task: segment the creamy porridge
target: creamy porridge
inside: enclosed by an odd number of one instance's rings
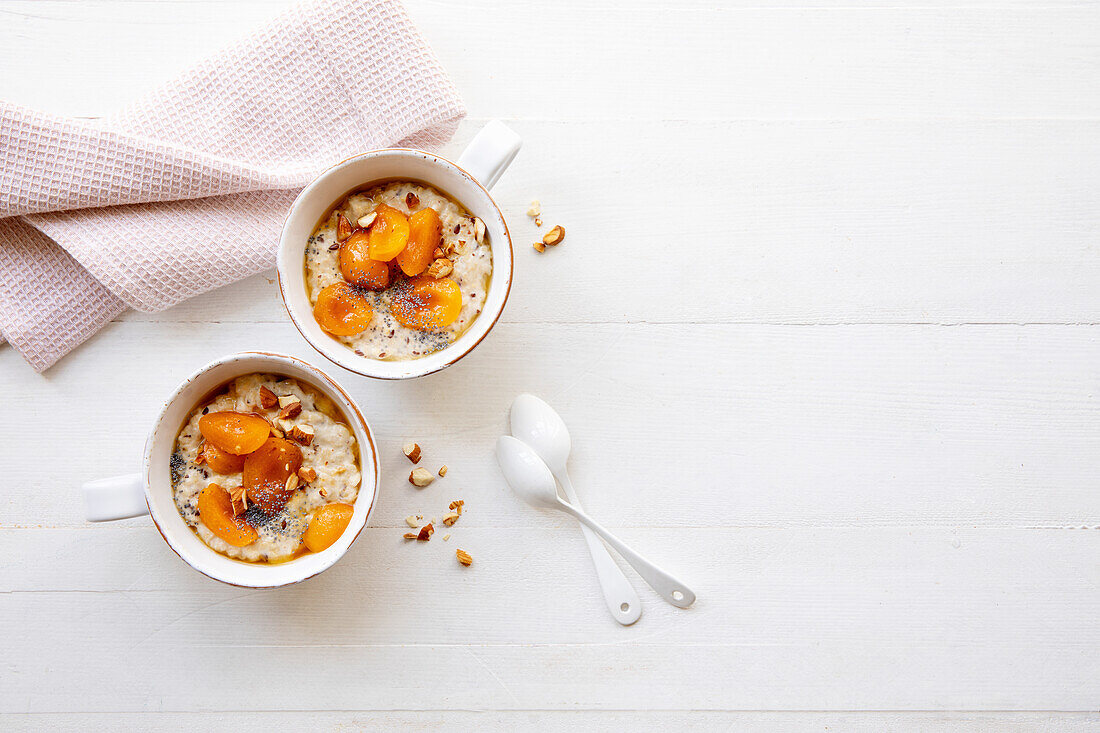
[[[244,561],[279,562],[324,549],[336,541],[350,521],[361,480],[356,437],[334,403],[312,387],[291,378],[268,374],[250,374],[234,380],[196,406],[178,434],[171,462],[171,476],[176,506],[184,520],[210,548]]]
[[[382,184],[347,196],[320,222],[307,243],[305,262],[306,285],[316,320],[324,330],[363,357],[387,360],[417,359],[446,347],[464,333],[483,310],[492,271],[492,251],[483,225],[460,204],[430,186],[404,181]]]

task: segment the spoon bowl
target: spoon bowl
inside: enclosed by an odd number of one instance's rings
[[[537,507],[560,509],[560,503],[553,474],[547,466],[531,448],[521,441],[511,436],[500,436],[497,442],[496,451],[498,462],[507,482],[516,494],[530,504]]]
[[[557,412],[547,403],[534,395],[524,393],[516,397],[510,409],[510,424],[512,435],[524,442],[532,448],[556,476],[565,471],[567,462],[571,449],[571,438],[565,423]]]

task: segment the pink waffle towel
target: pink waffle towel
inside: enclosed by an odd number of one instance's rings
[[[0,102],[0,332],[39,372],[47,368],[127,308],[153,312],[273,266],[283,217],[298,190],[319,172],[342,159],[370,149],[398,145],[431,149],[449,140],[464,112],[458,93],[396,0],[322,0],[298,5],[259,32],[207,60],[118,114],[99,120],[69,120]]]

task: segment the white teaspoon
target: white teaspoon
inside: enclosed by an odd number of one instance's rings
[[[546,464],[563,489],[567,500],[580,510],[580,503],[570,480],[566,465],[571,448],[571,438],[562,418],[550,405],[532,394],[521,394],[515,398],[510,409],[510,424],[512,436],[527,444]],[[587,543],[607,607],[616,621],[623,625],[630,625],[637,621],[643,611],[640,598],[622,570],[593,531],[582,523],[581,528]]]
[[[689,607],[695,601],[696,595],[683,584],[640,555],[582,511],[560,498],[557,493],[553,475],[541,458],[526,444],[511,436],[500,436],[496,446],[497,459],[506,480],[515,493],[533,506],[556,509],[570,514],[594,531],[622,556],[655,591],[670,604],[683,608]]]

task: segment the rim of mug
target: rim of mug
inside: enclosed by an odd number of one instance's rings
[[[514,275],[514,248],[509,228],[503,213],[489,191],[470,173],[453,161],[433,153],[415,148],[391,147],[371,150],[346,158],[324,170],[299,192],[285,217],[280,236],[276,270],[280,297],[290,320],[306,342],[319,353],[335,365],[362,376],[384,380],[397,381],[425,376],[444,370],[456,363],[475,349],[491,332],[501,317],[509,299]],[[287,278],[284,274],[288,247],[287,230],[303,198],[330,176],[344,167],[365,159],[392,153],[418,155],[439,165],[450,168],[478,188],[499,219],[507,245],[508,265],[503,298],[488,324],[482,327],[478,325],[488,314],[481,312],[466,333],[476,327],[484,330],[463,351],[442,363],[423,369],[412,369],[410,373],[399,375],[380,374],[370,369],[370,365],[387,362],[355,354],[351,348],[326,334],[327,343],[320,345],[303,328],[289,302]],[[391,178],[366,181],[342,195],[347,196],[353,191]],[[434,354],[444,354],[455,347],[457,340]],[[492,278],[497,278],[497,259],[494,255]],[[300,279],[303,292],[305,291],[304,265]],[[414,359],[401,362],[413,365],[426,359]]]
[[[143,454],[142,473],[143,489],[150,519],[167,545],[186,565],[205,576],[234,587],[265,589],[284,587],[305,581],[329,569],[345,555],[366,527],[378,495],[381,479],[378,449],[369,425],[356,403],[342,387],[320,368],[300,358],[285,354],[261,351],[243,351],[222,356],[197,369],[182,381],[165,401],[150,431]],[[315,571],[288,581],[267,585],[259,585],[235,582],[213,574],[193,564],[170,539],[155,511],[151,500],[152,486],[151,466],[156,436],[169,410],[194,381],[213,369],[237,359],[257,356],[272,359],[276,362],[290,363],[320,378],[326,385],[310,385],[327,393],[325,386],[330,387],[352,411],[356,424],[353,428],[354,433],[361,429],[369,447],[373,466],[373,485],[369,502],[360,525],[344,550],[334,556],[320,568]],[[356,435],[359,444],[360,490],[356,500],[357,505],[363,492],[363,441]],[[248,566],[257,564],[231,558],[203,544],[211,553],[230,562]],[[278,566],[285,567],[295,560],[291,560]],[[243,369],[239,376],[251,371]]]

